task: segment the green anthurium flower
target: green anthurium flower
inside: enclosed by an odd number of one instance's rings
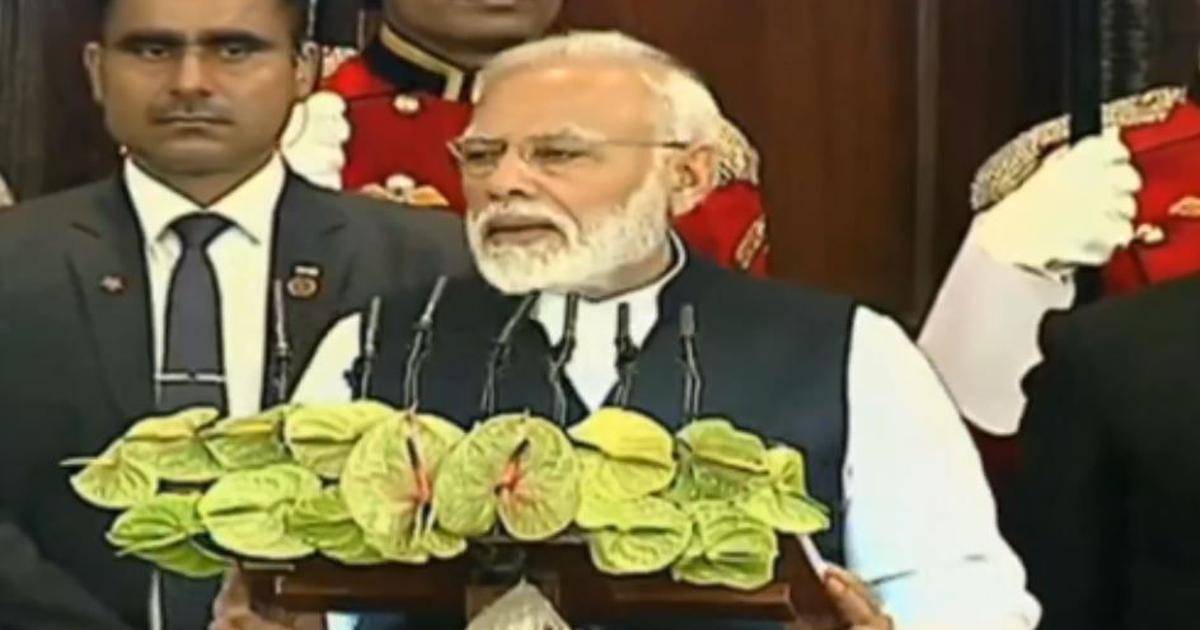
[[[198,509],[201,520],[213,541],[229,551],[247,557],[277,560],[295,559],[311,554],[315,549],[287,530],[285,518],[296,502],[304,498],[321,493],[321,481],[313,472],[294,464],[277,464],[266,468],[228,473],[216,482],[200,499]]]
[[[352,450],[361,437],[379,422],[397,416],[400,412],[382,403],[367,400],[348,403],[299,406],[290,413],[285,423],[284,438],[288,448],[297,462],[327,479],[338,479]]]
[[[560,428],[549,420],[526,414],[507,414],[492,418],[479,424],[454,449],[444,463],[434,488],[434,505],[438,522],[446,531],[463,536],[479,536],[491,530],[498,516],[508,533],[520,541],[539,541],[552,537],[567,528],[574,518],[580,501],[577,459],[572,445]]]
[[[388,559],[413,563],[424,562],[431,550],[426,548],[425,537],[432,526],[430,514],[433,498],[433,488],[444,460],[464,434],[448,421],[432,415],[407,412],[389,417],[374,425],[355,445],[341,473],[340,488],[349,513],[365,534],[366,540]],[[448,553],[443,545],[437,551]],[[439,538],[434,544],[444,542]]]

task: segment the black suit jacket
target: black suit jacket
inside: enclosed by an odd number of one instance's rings
[[[124,185],[118,178],[37,200],[0,214],[0,532],[0,627],[36,630],[145,627],[149,568],[137,561],[115,558],[102,536],[113,515],[86,508],[68,489],[68,474],[57,463],[65,457],[96,454],[125,430],[131,420],[153,413],[151,322],[143,239]],[[278,206],[272,256],[274,277],[287,280],[296,264],[321,268],[321,288],[309,299],[288,298],[285,311],[294,357],[291,382],[296,383],[324,332],[342,316],[361,307],[371,297],[407,285],[425,284],[441,273],[459,274],[470,268],[459,221],[449,214],[400,209],[396,206],[324,192],[290,176]],[[272,316],[266,313],[244,325],[266,327]]]
[[[1022,426],[1026,457],[1017,489],[1017,514],[1010,532],[1028,567],[1031,590],[1045,605],[1044,629],[1195,628],[1195,605],[1200,599],[1200,382],[1200,277],[1152,289],[1133,297],[1106,301],[1049,322],[1044,335],[1045,360],[1024,382],[1030,403]]]

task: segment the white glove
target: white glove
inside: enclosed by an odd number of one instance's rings
[[[3,177],[0,177],[0,207],[11,206],[14,202],[12,194]]]
[[[1109,129],[1101,135],[1087,138],[1070,148],[1052,153],[1023,185],[976,219],[972,234],[983,250],[996,260],[1049,275],[1056,275],[1081,266],[1097,266],[1105,264],[1117,249],[1128,245],[1135,236],[1133,220],[1136,215],[1135,195],[1141,186],[1141,177],[1130,162],[1130,153],[1120,139],[1118,129]]]
[[[345,115],[346,103],[338,94],[327,91],[320,91],[295,106],[281,139],[281,152],[293,170],[315,185],[339,191],[342,186],[341,173],[346,161],[343,145],[350,137],[351,127]]]

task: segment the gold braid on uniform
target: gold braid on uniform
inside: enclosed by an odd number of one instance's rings
[[[322,56],[321,65],[321,77],[322,81],[327,79],[333,75],[344,63],[356,57],[360,54],[356,48],[343,46],[321,46],[320,51]]]
[[[744,181],[757,186],[759,181],[760,156],[743,132],[732,122],[726,118],[722,118],[715,148],[717,159],[716,186],[720,187],[735,181]],[[740,270],[748,270],[756,258],[767,245],[766,217],[760,214],[743,234],[736,247],[734,254],[734,262]]]
[[[1037,169],[1046,154],[1069,140],[1069,117],[1065,115],[1042,123],[1020,134],[991,156],[979,169],[971,186],[971,207],[976,211],[990,207],[1021,186]],[[1185,88],[1172,86],[1159,88],[1107,103],[1102,107],[1102,126],[1106,128],[1134,126],[1162,122],[1176,106],[1184,102],[1187,97]]]
[[[767,228],[765,215],[759,215],[743,235],[735,252],[735,262],[739,270],[745,271],[750,269],[755,259],[767,246]]]
[[[742,131],[732,122],[726,118],[722,118],[714,149],[717,157],[716,186],[720,187],[734,181],[745,181],[757,186],[759,181],[759,169],[760,161],[759,154]]]

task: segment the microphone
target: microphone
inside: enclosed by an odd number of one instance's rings
[[[426,359],[430,353],[433,337],[433,319],[438,305],[443,297],[447,281],[446,276],[440,276],[436,282],[420,318],[413,328],[414,332],[406,365],[404,384],[404,405],[406,409],[415,409],[419,404],[419,394],[420,372]]]
[[[287,335],[285,305],[282,280],[276,278],[272,283],[272,300],[274,320],[271,365],[271,380],[275,404],[283,404],[289,397],[291,362],[292,364],[292,352]]]
[[[703,379],[700,371],[698,353],[696,347],[696,322],[695,309],[692,304],[686,304],[681,308],[680,321],[680,338],[682,350],[682,360],[684,367],[684,398],[683,403],[685,425],[698,418],[700,411],[703,386]]]
[[[549,379],[554,395],[554,419],[561,426],[565,426],[567,415],[567,405],[565,375],[565,369],[576,347],[576,339],[575,330],[577,321],[580,296],[576,293],[571,293],[566,296],[566,307],[562,339],[557,349],[556,355],[550,359]]]
[[[618,376],[618,382],[616,391],[614,395],[614,401],[617,406],[628,407],[632,394],[633,378],[636,371],[635,366],[638,349],[632,339],[630,329],[630,307],[628,303],[623,302],[618,305],[617,318],[617,332],[615,342],[617,350],[616,365]]]
[[[370,301],[368,313],[368,318],[361,349],[361,361],[357,381],[355,385],[356,400],[363,400],[368,397],[375,363],[378,351],[377,341],[380,321],[382,299],[378,296],[374,296]]]
[[[517,327],[527,316],[538,297],[538,293],[530,293],[523,297],[517,308],[506,322],[499,335],[495,340],[488,360],[484,387],[481,398],[480,407],[485,418],[493,416],[496,412],[498,401],[497,385],[499,376],[506,367],[511,356],[511,343]]]

